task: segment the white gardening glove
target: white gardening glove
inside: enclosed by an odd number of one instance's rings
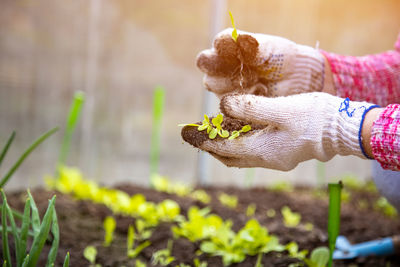
[[[206,74],[203,81],[206,88],[210,91],[214,92],[219,98],[228,93],[238,92],[248,94],[262,95],[271,97],[278,96],[283,96],[307,92],[322,91],[324,84],[324,58],[319,51],[311,47],[297,44],[289,40],[280,37],[262,34],[255,34],[242,31],[238,31],[238,38],[236,43],[231,37],[232,29],[228,28],[217,35],[214,40],[212,48],[201,52],[197,58],[197,67]]]
[[[227,116],[245,121],[254,125],[264,125],[265,129],[250,131],[233,140],[218,138],[211,140],[207,138],[193,145],[208,152],[228,166],[243,167],[261,167],[286,171],[294,168],[301,162],[311,159],[317,159],[321,161],[327,161],[336,155],[354,155],[362,158],[366,158],[361,150],[359,142],[359,134],[364,114],[375,105],[365,102],[354,102],[324,93],[314,92],[283,97],[271,98],[252,95],[228,95],[221,99],[221,111]],[[184,133],[182,133],[183,138],[187,141]]]

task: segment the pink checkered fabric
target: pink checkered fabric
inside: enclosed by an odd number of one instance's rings
[[[338,96],[343,97],[348,97],[352,100],[359,101],[366,101],[378,104],[382,106],[388,105],[373,124],[371,135],[371,145],[374,158],[381,164],[384,169],[400,170],[400,104],[393,103],[400,103],[400,33],[395,44],[395,50],[373,55],[358,57],[337,55],[332,53],[321,51],[327,59],[330,64]]]

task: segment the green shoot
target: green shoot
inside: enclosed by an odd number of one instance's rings
[[[283,216],[284,224],[286,227],[290,227],[289,228],[298,226],[301,220],[301,216],[299,213],[293,212],[291,210],[288,206],[284,206],[281,210],[282,216]]]
[[[136,260],[135,265],[135,267],[146,267],[146,264],[140,261],[141,260]]]
[[[299,248],[297,243],[292,241],[293,242],[289,242],[291,243],[286,244],[285,248],[288,252],[290,257],[299,259],[304,260],[306,256],[308,253],[308,251],[306,250],[299,251]]]
[[[396,208],[395,208],[389,203],[385,197],[380,197],[374,204],[374,209],[381,212],[385,215],[391,218],[395,218],[397,215],[398,214]]]
[[[8,241],[8,235],[7,231],[4,230],[7,229],[8,222],[7,224],[7,203],[2,188],[1,191],[3,195],[2,214],[2,229],[3,229],[2,234],[2,238],[3,258],[4,256],[3,262],[4,260],[3,266],[11,267],[11,258]]]
[[[28,148],[21,156],[17,161],[0,181],[0,187],[4,187],[5,185],[14,173],[26,158],[33,150],[45,140],[53,134],[58,130],[58,128],[54,128],[44,134],[31,144]]]
[[[194,267],[207,267],[208,265],[208,263],[206,262],[202,262],[197,258],[196,257],[193,261],[194,265]]]
[[[134,247],[135,238],[135,234],[133,226],[129,226],[128,230],[127,241],[127,257],[130,258],[136,258],[143,249],[147,247],[151,244],[150,241],[147,240],[140,244],[135,248]]]
[[[194,199],[203,203],[204,204],[209,204],[211,200],[211,198],[204,190],[198,189],[194,191],[190,194],[190,197]]]
[[[328,184],[329,194],[329,205],[328,228],[328,238],[330,254],[329,257],[329,262],[328,266],[331,267],[332,265],[332,257],[335,246],[337,236],[338,236],[340,228],[340,213],[341,199],[341,195],[342,183],[340,182],[336,184],[332,183]]]
[[[60,152],[58,161],[58,165],[64,165],[66,161],[69,152],[72,136],[75,129],[81,113],[82,107],[85,99],[85,95],[82,91],[78,91],[76,92],[75,92],[73,101],[70,108],[68,116],[64,135]]]
[[[215,127],[217,129],[217,133],[220,137],[225,138],[229,137],[229,132],[226,130],[222,129],[222,127],[221,125],[223,121],[223,116],[222,114],[218,114],[215,118],[212,119],[212,123]]]
[[[154,91],[153,96],[153,123],[151,140],[150,163],[150,175],[154,174],[158,172],[159,159],[160,149],[161,125],[163,115],[164,105],[164,100],[165,90],[161,86],[157,86]]]
[[[232,33],[232,37],[235,42],[237,42],[238,35],[237,30],[235,26],[235,24],[233,16],[231,12],[229,10],[229,14],[230,16],[231,22],[233,29]]]
[[[16,134],[15,131],[13,131],[7,142],[2,151],[0,155],[0,167],[1,165],[1,164],[10,146],[14,139]]]
[[[218,198],[221,204],[229,208],[234,209],[237,207],[238,200],[237,196],[233,195],[229,195],[225,193],[220,193],[222,194],[219,194]]]
[[[63,267],[69,267],[70,255],[68,251],[67,254],[64,260]]]
[[[112,244],[114,232],[116,227],[116,223],[115,219],[111,216],[107,216],[104,221],[103,223],[104,231],[105,229],[105,234],[103,246],[106,247],[110,246],[111,242]]]
[[[276,216],[276,211],[273,209],[268,209],[266,213],[267,217],[272,218]]]

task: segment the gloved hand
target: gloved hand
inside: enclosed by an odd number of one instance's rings
[[[359,143],[359,135],[364,114],[376,105],[365,102],[354,102],[324,93],[314,92],[283,97],[271,98],[252,95],[229,95],[222,98],[221,103],[221,111],[227,116],[258,125],[263,124],[265,128],[246,133],[233,140],[219,139],[212,140],[208,139],[196,144],[199,148],[208,152],[228,166],[243,167],[262,167],[286,171],[294,168],[301,162],[311,159],[317,159],[321,161],[327,161],[336,155],[354,155],[365,159]]]
[[[325,59],[319,51],[311,47],[297,44],[289,40],[275,36],[238,31],[238,38],[236,42],[231,38],[232,29],[228,28],[218,34],[214,40],[212,48],[201,52],[197,58],[197,67],[206,74],[203,81],[206,88],[215,93],[219,98],[228,93],[239,92],[247,94],[263,95],[271,97],[288,95],[309,92],[322,91],[324,85]]]

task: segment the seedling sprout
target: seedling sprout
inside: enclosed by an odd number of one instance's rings
[[[110,246],[111,242],[112,244],[114,232],[116,227],[116,223],[115,219],[111,216],[107,216],[104,221],[103,224],[103,225],[105,232],[105,236],[103,246],[106,247]]]
[[[328,227],[328,238],[330,254],[329,258],[329,262],[328,266],[331,267],[332,265],[332,258],[337,236],[338,236],[340,228],[340,213],[341,199],[341,195],[342,183],[340,182],[335,184],[331,183],[328,185],[329,193],[329,204]]]

